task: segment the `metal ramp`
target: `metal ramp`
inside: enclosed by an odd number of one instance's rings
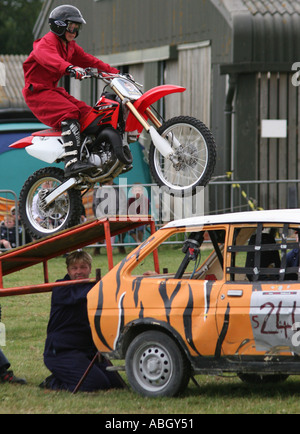
[[[67,253],[101,241],[106,241],[106,247],[109,271],[114,267],[113,260],[111,237],[128,231],[144,225],[150,225],[151,234],[155,233],[155,221],[149,216],[139,216],[137,221],[137,216],[120,216],[111,218],[99,219],[95,219],[34,242],[8,251],[4,253],[0,254],[0,297],[46,292],[50,292],[54,286],[70,285],[79,281],[57,282],[49,282],[48,265],[49,260]],[[41,264],[43,268],[44,282],[37,285],[3,288],[3,277],[7,275],[37,264]],[[159,272],[159,268],[157,250],[153,254],[155,271]],[[81,280],[81,282],[97,282],[97,278]]]

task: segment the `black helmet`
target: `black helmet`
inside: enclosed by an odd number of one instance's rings
[[[83,17],[79,9],[71,5],[62,5],[55,8],[50,14],[49,19],[49,23],[51,31],[57,35],[61,37],[65,35],[66,29],[67,31],[68,22],[73,22],[81,24],[87,24]],[[77,33],[76,38],[79,32],[77,29]]]

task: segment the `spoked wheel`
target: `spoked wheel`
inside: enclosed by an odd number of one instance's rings
[[[82,213],[82,204],[80,191],[72,189],[65,192],[46,207],[43,201],[49,193],[50,193],[65,181],[63,170],[56,168],[51,167],[37,170],[33,175],[28,178],[23,187],[20,194],[20,215],[22,223],[32,237],[36,239],[51,235],[64,229],[71,227],[80,223],[80,217]]]
[[[130,345],[126,354],[126,369],[128,380],[132,388],[141,395],[150,397],[167,396],[175,396],[182,392],[186,387],[190,378],[190,369],[188,361],[178,346],[171,337],[162,332],[156,331],[147,331],[137,336]]]
[[[181,116],[170,119],[158,129],[158,133],[164,138],[168,140],[175,153],[178,163],[177,164],[162,156],[152,142],[150,146],[149,159],[150,168],[155,181],[161,186],[167,186],[171,193],[194,193],[197,186],[206,186],[212,176],[216,161],[216,147],[214,139],[209,129],[200,121],[194,118],[185,116]]]

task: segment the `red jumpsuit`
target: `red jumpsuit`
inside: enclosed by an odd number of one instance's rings
[[[58,82],[66,73],[66,69],[70,66],[76,66],[84,68],[93,67],[105,72],[118,72],[116,69],[87,53],[74,41],[67,43],[67,48],[64,44],[62,39],[50,31],[42,38],[35,41],[33,45],[33,50],[23,65],[25,80],[25,86],[23,90],[23,96],[28,106],[33,113],[40,121],[53,128],[60,128],[62,121],[68,119],[75,119],[80,122],[91,109],[91,107],[68,94],[65,89],[57,86]]]

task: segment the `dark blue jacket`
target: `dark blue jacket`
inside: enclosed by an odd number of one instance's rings
[[[298,267],[299,265],[299,249],[293,249],[292,251],[288,252],[287,257],[287,261],[286,266],[289,267]]]
[[[64,286],[53,288],[52,295],[50,317],[47,330],[47,337],[45,347],[44,356],[51,355],[64,351],[76,350],[91,354],[95,354],[97,350],[93,342],[87,312],[87,294],[94,285],[92,282],[85,284],[76,284],[68,286]],[[70,280],[69,274],[62,281]]]
[[[12,248],[15,248],[17,244],[16,239],[16,227],[9,228],[4,225],[1,225],[0,228],[0,239],[4,239],[10,242]],[[19,230],[19,245],[23,244],[22,243],[22,228],[20,225]]]

